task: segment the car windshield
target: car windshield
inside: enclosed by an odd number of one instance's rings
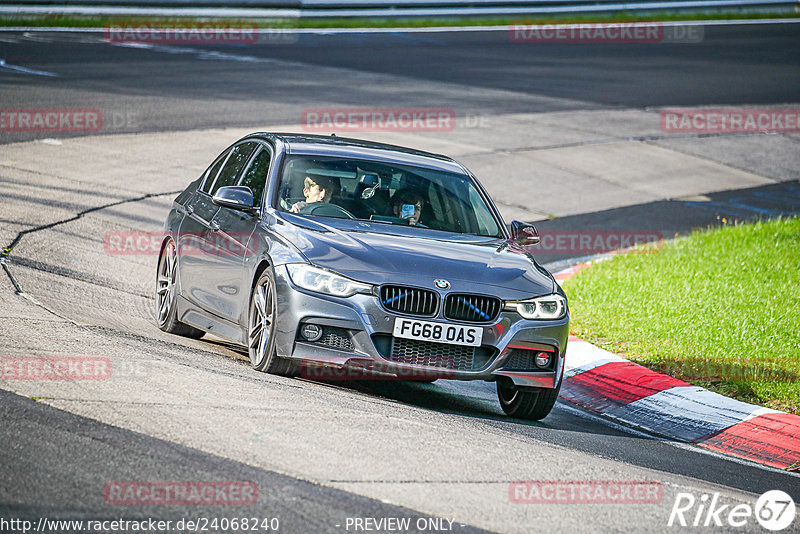
[[[469,176],[413,166],[321,156],[292,156],[286,160],[281,177],[278,209],[313,217],[334,217],[367,220],[386,224],[408,226],[489,237],[503,237],[498,223],[478,190]]]

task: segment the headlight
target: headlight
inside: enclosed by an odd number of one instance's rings
[[[566,313],[566,299],[560,295],[556,294],[549,295],[523,301],[510,301],[506,303],[506,309],[516,311],[523,317],[527,319],[550,320],[561,319]]]
[[[332,272],[306,264],[290,264],[286,266],[292,282],[299,287],[311,291],[339,297],[348,297],[358,293],[371,293],[372,286],[358,282]]]

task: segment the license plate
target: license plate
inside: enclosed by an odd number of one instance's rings
[[[395,318],[393,334],[395,337],[441,343],[471,346],[481,346],[483,329],[479,327],[438,323],[402,318]]]

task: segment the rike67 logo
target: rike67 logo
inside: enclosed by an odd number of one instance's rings
[[[751,524],[753,517],[765,529],[772,531],[781,531],[792,525],[796,514],[795,504],[791,496],[780,490],[772,490],[766,492],[759,497],[754,508],[749,504],[741,503],[734,506],[720,503],[720,494],[716,492],[712,495],[704,494],[697,499],[692,493],[678,493],[668,520],[668,526],[691,527],[712,527],[741,528]]]

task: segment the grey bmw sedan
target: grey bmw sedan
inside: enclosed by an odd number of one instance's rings
[[[316,379],[479,380],[496,382],[501,407],[509,416],[539,420],[551,411],[561,386],[569,326],[568,301],[551,274],[536,262],[533,253],[539,238],[534,227],[516,221],[508,228],[483,187],[463,165],[447,157],[400,147],[345,138],[258,132],[241,139],[221,153],[176,199],[168,216],[157,269],[156,297],[158,327],[174,334],[196,337],[209,333],[246,347],[253,367],[258,371]]]

